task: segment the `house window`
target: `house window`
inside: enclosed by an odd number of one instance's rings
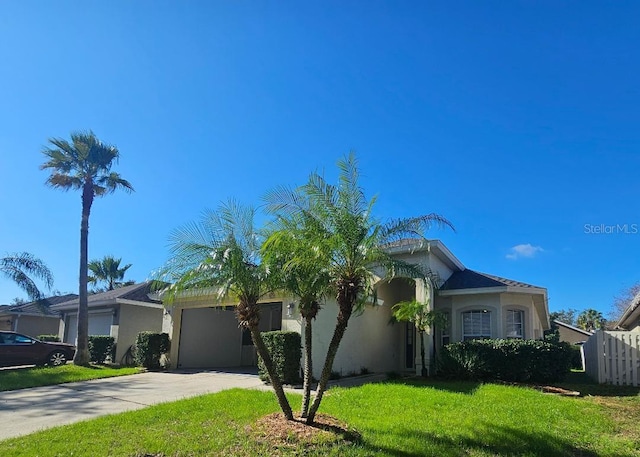
[[[507,338],[524,338],[524,312],[516,310],[508,310],[506,318],[506,334]]]
[[[487,339],[491,338],[491,312],[484,310],[477,311],[471,311],[462,313],[463,335],[463,341],[475,339]]]
[[[446,320],[446,323],[442,326],[441,331],[441,345],[444,346],[450,343],[450,314],[448,313],[443,313],[444,317],[444,320]]]

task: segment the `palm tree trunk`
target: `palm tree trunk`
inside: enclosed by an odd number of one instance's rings
[[[420,330],[421,352],[421,373],[422,377],[427,377],[428,371],[427,371],[425,355],[425,353],[424,332]]]
[[[88,242],[89,220],[90,213],[93,200],[93,187],[91,181],[87,181],[83,187],[82,202],[82,212],[80,238],[80,259],[79,282],[79,301],[77,319],[77,348],[74,360],[74,364],[84,366],[88,366],[90,362],[90,356],[88,348],[88,295],[87,291],[88,279]]]
[[[308,315],[305,318],[305,327],[304,331],[305,335],[305,358],[304,373],[303,392],[303,396],[301,412],[301,416],[305,418],[307,417],[310,403],[310,396],[313,372],[312,359],[312,317]]]
[[[287,420],[293,420],[293,413],[290,405],[284,391],[282,383],[276,372],[273,361],[261,336],[257,325],[252,325],[250,328],[251,335],[258,354],[261,357],[269,376],[272,386],[274,390],[280,406]]]
[[[328,382],[332,372],[333,364],[336,355],[341,341],[347,328],[348,322],[352,312],[353,306],[353,302],[349,301],[347,303],[340,305],[340,309],[338,314],[333,336],[328,348],[327,354],[313,403],[309,411],[306,421],[307,424],[313,424],[317,412],[321,403],[324,392],[326,391]]]

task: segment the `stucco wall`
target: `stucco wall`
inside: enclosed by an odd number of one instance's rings
[[[134,344],[138,333],[144,331],[161,332],[162,328],[163,314],[163,309],[123,304],[120,307],[118,333],[117,339],[116,362],[119,363],[127,350]]]
[[[590,337],[582,333],[566,327],[558,325],[559,337],[560,341],[567,342],[573,344],[586,341]]]

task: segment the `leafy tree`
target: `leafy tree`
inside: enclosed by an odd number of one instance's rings
[[[436,214],[381,223],[371,215],[376,199],[367,200],[358,183],[358,170],[356,157],[352,154],[338,162],[340,173],[338,185],[329,184],[319,173],[312,173],[305,185],[296,189],[278,188],[267,195],[268,209],[283,219],[303,217],[313,220],[312,229],[307,235],[307,250],[319,249],[324,251],[320,258],[327,262],[325,266],[330,278],[330,285],[338,305],[338,315],[333,335],[330,342],[314,400],[307,417],[307,423],[312,424],[328,384],[334,360],[352,314],[363,307],[374,293],[374,285],[379,277],[407,276],[413,278],[424,278],[425,273],[420,266],[408,264],[393,257],[386,248],[390,243],[409,237],[422,237],[424,232],[433,224],[452,227],[448,220]],[[308,254],[293,253],[290,263],[304,266],[314,257]]]
[[[304,356],[303,397],[301,409],[301,417],[307,417],[311,398],[311,387],[313,379],[312,346],[312,323],[321,308],[321,301],[331,292],[329,271],[326,267],[328,261],[321,256],[328,250],[317,248],[309,249],[309,240],[313,239],[313,233],[315,229],[313,219],[300,214],[287,219],[278,219],[271,225],[269,235],[262,249],[264,259],[272,271],[279,272],[279,282],[282,288],[298,297],[298,309],[304,321]],[[291,259],[304,257],[304,262],[296,262]],[[315,240],[322,243],[325,239]]]
[[[440,312],[429,310],[429,303],[422,303],[414,299],[414,300],[400,302],[392,306],[393,317],[398,321],[404,321],[413,323],[420,336],[422,371],[421,373],[423,377],[427,376],[424,336],[427,331],[433,326],[444,326],[447,324],[446,315]]]
[[[562,309],[558,311],[552,312],[550,314],[550,319],[552,322],[555,320],[574,326],[576,325],[576,318],[578,314],[578,310],[570,308],[568,309]]]
[[[602,313],[594,309],[588,309],[583,311],[578,315],[577,320],[577,326],[585,330],[589,331],[593,331],[604,328],[606,324],[606,321],[602,315]]]
[[[92,274],[88,279],[89,282],[94,284],[100,282],[106,283],[107,290],[114,290],[115,287],[127,284],[123,280],[126,272],[133,264],[128,264],[121,268],[120,269],[121,258],[116,258],[112,256],[106,256],[98,260],[93,260],[87,265]]]
[[[227,299],[236,300],[235,312],[240,326],[249,330],[258,354],[264,363],[282,411],[287,419],[292,420],[293,414],[272,360],[259,331],[260,313],[259,301],[277,287],[275,275],[261,260],[260,250],[263,238],[254,225],[255,211],[252,207],[244,207],[233,201],[221,205],[215,212],[206,212],[198,223],[193,223],[173,231],[170,237],[170,247],[171,259],[159,272],[159,277],[171,285],[163,290],[165,300],[170,303],[182,294],[214,295],[219,302]]]
[[[119,160],[119,150],[114,146],[103,143],[91,131],[71,133],[71,142],[61,138],[49,138],[50,145],[41,150],[47,159],[40,168],[51,172],[46,182],[49,186],[63,190],[82,190],[82,204],[80,238],[79,297],[78,316],[77,349],[73,362],[78,365],[88,365],[90,361],[88,346],[88,307],[87,300],[88,268],[88,243],[89,217],[94,199],[114,192],[119,189],[129,192],[133,191],[133,186],[110,168]]]
[[[4,276],[12,281],[20,288],[25,291],[31,300],[39,300],[43,298],[42,294],[33,278],[41,279],[49,290],[53,283],[53,276],[51,272],[41,260],[26,252],[22,252],[9,255],[0,259],[0,273]]]

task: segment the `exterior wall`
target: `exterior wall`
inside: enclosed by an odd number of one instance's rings
[[[163,314],[165,310],[158,308],[153,308],[140,306],[121,304],[118,319],[117,335],[113,335],[115,329],[112,329],[111,334],[117,338],[117,344],[115,360],[118,364],[130,346],[134,344],[138,333],[143,331],[160,332],[162,331]]]
[[[438,285],[442,284],[452,275],[453,271],[436,256],[431,254],[429,256],[428,266],[431,272],[437,275]]]
[[[17,323],[15,331],[26,335],[36,337],[45,334],[54,335],[58,334],[60,318],[56,317],[50,317],[28,316],[23,315],[16,318],[14,318],[14,324],[17,318]]]
[[[559,337],[560,341],[569,343],[574,344],[584,342],[588,340],[589,336],[582,333],[569,328],[565,327],[561,325],[558,325]]]

